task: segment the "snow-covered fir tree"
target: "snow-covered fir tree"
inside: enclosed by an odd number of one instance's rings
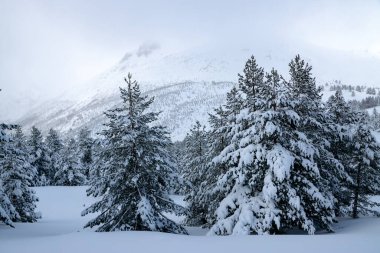
[[[376,130],[380,130],[380,115],[377,109],[375,107],[372,112],[372,114],[370,118],[371,119],[371,123],[372,127]]]
[[[167,150],[170,140],[165,129],[161,126],[152,126],[159,114],[146,111],[153,101],[153,97],[149,99],[145,96],[142,96],[137,82],[132,80],[130,73],[125,80],[127,88],[120,88],[122,105],[105,113],[108,119],[104,129],[101,133],[104,141],[100,158],[102,162],[99,169],[101,178],[97,179],[102,184],[92,184],[87,193],[101,199],[83,211],[82,216],[91,213],[100,213],[97,217],[88,222],[85,227],[98,226],[96,231],[135,230],[143,230],[182,233],[186,233],[185,229],[166,217],[163,213],[170,212],[180,214],[184,212],[183,208],[172,201],[168,194],[171,182],[175,178],[172,160]]]
[[[50,129],[48,134],[46,137],[45,141],[47,149],[49,160],[49,174],[48,178],[51,183],[52,184],[56,184],[55,181],[55,175],[58,170],[61,163],[62,155],[61,153],[63,149],[63,142],[60,137],[58,132],[54,129]]]
[[[331,148],[331,144],[335,139],[339,138],[339,130],[334,123],[329,117],[330,115],[325,113],[322,102],[321,87],[317,87],[315,78],[312,74],[312,66],[307,63],[298,55],[289,63],[289,68],[290,81],[287,83],[291,97],[295,102],[294,110],[300,117],[300,122],[298,129],[305,134],[317,149],[313,158],[318,165],[319,171],[321,177],[319,189],[325,193],[330,195],[330,198],[334,199],[334,206],[335,210],[339,210],[342,205],[340,203],[342,182],[351,180],[347,174],[343,165]]]
[[[353,124],[357,124],[357,119],[356,115],[345,101],[341,90],[337,90],[335,94],[329,98],[326,104],[325,111],[331,122],[330,122],[329,126],[331,130],[328,135],[329,137],[330,150],[341,163],[345,170],[339,174],[331,176],[329,181],[331,185],[330,189],[336,199],[335,204],[335,212],[337,216],[347,216],[351,211],[351,192],[348,187],[353,183],[353,180],[347,169],[350,163],[349,161],[351,156],[350,153],[350,129]]]
[[[41,131],[33,125],[31,132],[28,142],[28,146],[29,152],[31,156],[31,165],[37,170],[37,174],[33,181],[33,186],[42,186],[50,184],[49,178],[51,174],[49,165],[50,163],[48,155],[48,151],[44,142],[43,141],[43,137]]]
[[[333,121],[338,125],[337,130],[341,137],[335,141],[332,146],[334,151],[337,155],[344,165],[346,172],[350,175],[350,180],[342,181],[340,193],[341,199],[340,207],[345,209],[342,213],[346,215],[350,213],[352,217],[357,218],[359,214],[374,213],[372,207],[376,204],[368,199],[368,195],[378,193],[380,189],[380,171],[379,160],[380,150],[378,145],[372,134],[365,114],[355,110],[348,105],[345,101],[341,91],[337,91],[335,95],[329,98],[327,105],[328,112],[332,115]]]
[[[219,177],[225,173],[229,167],[228,164],[220,162],[216,163],[211,161],[214,157],[219,155],[230,143],[232,134],[232,130],[236,122],[236,118],[243,104],[242,97],[238,89],[234,87],[227,93],[225,105],[214,110],[214,113],[209,115],[209,122],[211,129],[208,134],[207,139],[209,146],[207,154],[206,154],[208,162],[207,167],[207,174],[201,188],[202,198],[203,203],[208,206],[208,211],[206,217],[208,227],[215,223],[215,212],[224,196],[221,191],[216,190],[215,185]]]
[[[89,178],[89,174],[90,168],[93,162],[93,146],[94,140],[92,139],[90,130],[87,128],[82,128],[79,133],[78,137],[78,141],[80,158],[81,166],[87,181]]]
[[[352,135],[350,148],[351,148],[350,164],[348,166],[348,173],[353,177],[353,183],[350,188],[352,189],[352,218],[358,218],[360,214],[374,213],[380,216],[380,212],[374,210],[374,206],[380,207],[380,203],[377,203],[369,199],[370,195],[378,194],[380,191],[380,147],[373,136],[369,127],[369,126],[363,122],[351,128]]]
[[[185,156],[184,158],[185,162],[184,166],[183,177],[188,186],[188,193],[185,198],[189,206],[189,212],[186,221],[187,225],[196,226],[203,225],[206,223],[207,205],[204,201],[202,189],[208,175],[206,155],[208,150],[207,143],[207,135],[204,127],[197,121],[188,134],[185,139]]]
[[[39,216],[35,212],[37,198],[34,191],[29,187],[34,175],[36,174],[35,168],[30,165],[30,157],[27,152],[27,148],[25,144],[24,136],[20,127],[16,127],[16,132],[10,142],[5,143],[2,149],[4,158],[1,161],[1,171],[0,175],[4,191],[8,196],[17,213],[12,219],[13,221],[22,222],[35,222]]]
[[[239,79],[239,88],[248,102],[240,111],[230,132],[231,140],[228,146],[213,160],[216,164],[220,163],[229,165],[227,172],[219,178],[215,188],[224,195],[215,213],[217,222],[211,227],[210,234],[224,235],[229,234],[274,233],[289,228],[301,228],[312,234],[318,228],[331,229],[331,224],[334,216],[333,207],[333,202],[329,195],[320,190],[320,174],[318,166],[314,160],[315,154],[318,150],[302,131],[297,130],[303,121],[295,111],[295,107],[299,106],[290,94],[288,87],[282,82],[280,76],[274,70],[264,79],[260,69],[251,58],[247,64],[243,75]]]
[[[82,169],[80,161],[80,157],[78,154],[78,146],[75,140],[72,138],[67,141],[67,142],[62,152],[62,156],[59,162],[58,166],[58,170],[55,175],[55,179],[54,180],[56,185],[60,185],[73,186],[82,185],[85,181],[85,177],[82,173]]]
[[[16,218],[18,218],[17,213],[15,208],[12,204],[9,198],[4,189],[2,178],[3,168],[3,163],[5,159],[5,155],[7,152],[8,144],[11,140],[11,137],[8,131],[14,128],[14,126],[8,125],[1,123],[0,126],[0,221],[14,228],[12,220]]]

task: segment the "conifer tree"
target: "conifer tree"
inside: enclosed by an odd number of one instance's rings
[[[84,128],[79,131],[78,141],[79,149],[81,166],[83,169],[83,173],[88,181],[89,177],[89,173],[90,167],[92,165],[93,161],[93,150],[92,152],[93,144],[94,140],[92,139],[90,135],[91,133],[89,129],[88,128]]]
[[[40,186],[49,185],[50,183],[49,177],[51,173],[49,167],[50,162],[48,156],[48,152],[45,144],[43,141],[43,137],[39,129],[33,126],[31,130],[31,134],[28,141],[28,145],[29,151],[32,157],[31,164],[37,171],[37,176],[33,180],[33,186]]]
[[[236,122],[231,131],[232,135],[230,144],[212,161],[216,164],[220,163],[229,165],[227,172],[218,179],[215,191],[221,192],[224,196],[216,211],[216,222],[210,230],[210,234],[228,234],[275,233],[286,228],[301,227],[312,235],[317,227],[331,229],[330,225],[334,216],[332,201],[328,196],[319,190],[319,170],[314,158],[317,149],[304,133],[297,130],[302,120],[293,108],[298,104],[289,95],[289,91],[275,70],[266,76],[262,85],[257,85],[256,92],[243,91],[249,102],[248,107],[242,109],[236,118]],[[245,84],[241,82],[240,87]]]
[[[199,121],[197,121],[186,138],[185,156],[185,165],[183,177],[189,185],[188,193],[185,198],[189,206],[189,212],[186,221],[187,225],[195,226],[204,225],[206,222],[205,218],[207,213],[207,206],[203,200],[202,184],[206,182],[206,177],[208,173],[206,156],[208,148],[207,145],[207,137],[205,127],[201,125]]]
[[[353,179],[353,183],[350,188],[352,189],[352,218],[358,218],[360,214],[374,213],[380,216],[380,212],[373,210],[374,206],[380,207],[380,203],[377,203],[370,200],[368,196],[380,193],[380,147],[373,136],[368,126],[364,122],[355,126],[350,130],[353,131],[351,142],[351,155],[349,160],[348,171]]]
[[[315,79],[312,74],[312,66],[307,63],[298,55],[289,64],[289,68],[290,81],[287,83],[291,97],[295,102],[294,110],[300,117],[300,121],[299,130],[302,131],[317,149],[313,158],[318,165],[320,175],[321,175],[319,188],[335,200],[335,210],[338,212],[341,206],[339,202],[343,200],[341,193],[341,183],[350,179],[341,161],[332,150],[331,145],[339,136],[339,131],[334,123],[329,117],[330,115],[325,113],[322,102],[321,87],[317,87]]]
[[[55,184],[55,175],[58,170],[61,163],[62,155],[61,153],[63,149],[63,143],[57,131],[53,129],[50,129],[45,141],[46,143],[47,150],[49,159],[49,173],[48,178],[51,183],[51,184]]]
[[[373,127],[375,130],[379,130],[380,128],[380,115],[377,110],[378,109],[374,108],[371,116],[371,123]]]
[[[8,196],[5,192],[2,179],[3,169],[3,163],[5,160],[5,156],[7,152],[7,146],[10,141],[11,141],[11,137],[9,133],[7,132],[11,129],[15,127],[14,126],[8,125],[1,123],[0,126],[0,221],[4,223],[9,226],[14,227],[13,224],[12,220],[19,217],[18,216],[18,215],[15,208],[12,204]]]
[[[29,187],[34,175],[36,174],[35,170],[31,165],[29,161],[30,157],[27,152],[27,148],[24,141],[24,136],[20,127],[16,127],[16,132],[11,142],[7,142],[3,150],[4,159],[1,160],[1,178],[5,194],[7,194],[16,211],[17,215],[12,218],[13,221],[22,222],[35,222],[39,217],[35,212],[37,198],[34,191]]]
[[[143,230],[182,233],[186,233],[186,230],[165,216],[163,212],[173,212],[179,214],[184,212],[183,208],[175,204],[169,197],[170,181],[174,179],[172,159],[167,151],[170,141],[165,130],[162,126],[152,125],[157,119],[159,113],[145,112],[154,100],[141,95],[139,87],[136,81],[132,81],[132,77],[130,73],[126,79],[127,88],[120,88],[122,105],[105,113],[108,119],[104,129],[101,133],[104,141],[104,147],[100,155],[104,162],[100,164],[99,172],[101,177],[98,181],[103,183],[91,185],[88,194],[101,199],[83,211],[82,215],[99,212],[98,216],[87,223],[85,227],[98,226],[97,231],[133,230]]]
[[[335,212],[337,216],[346,216],[350,211],[351,201],[350,196],[351,194],[348,186],[354,182],[347,170],[349,163],[350,152],[349,145],[349,132],[351,124],[356,124],[355,114],[351,110],[351,109],[344,100],[341,90],[337,90],[335,94],[329,98],[326,104],[326,114],[330,120],[329,125],[330,131],[327,135],[329,139],[330,149],[333,154],[340,162],[343,167],[343,169],[337,172],[331,171],[325,176],[329,178],[330,185],[329,188],[332,192],[336,200],[335,203]]]
[[[246,61],[245,67],[242,74],[238,74],[239,78],[238,82],[240,91],[245,95],[245,99],[242,106],[249,109],[253,111],[260,109],[262,96],[261,98],[260,95],[261,91],[264,87],[264,68],[259,67],[254,56],[250,56],[252,57]]]
[[[58,166],[58,170],[55,175],[55,179],[56,185],[60,185],[73,186],[82,185],[85,181],[85,177],[82,173],[82,170],[80,162],[80,158],[78,154],[78,148],[77,144],[75,140],[70,138],[64,148],[62,153],[62,157]]]
[[[377,194],[380,188],[380,176],[379,155],[380,149],[373,136],[363,113],[353,110],[345,101],[341,91],[337,91],[335,95],[329,98],[327,105],[328,112],[332,115],[333,120],[337,126],[337,130],[340,136],[332,144],[332,148],[342,162],[348,175],[350,180],[342,181],[340,187],[340,192],[339,205],[343,211],[341,213],[345,215],[350,213],[353,218],[357,218],[359,214],[375,213],[372,208],[376,204],[368,199],[368,194]]]

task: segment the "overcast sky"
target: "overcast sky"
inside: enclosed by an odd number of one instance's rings
[[[126,52],[134,50],[144,43],[153,42],[173,50],[207,45],[211,47],[220,43],[246,46],[251,41],[255,41],[255,45],[266,45],[269,49],[279,47],[304,47],[355,55],[357,59],[365,58],[380,66],[380,0],[352,1],[242,1],[200,0],[178,1],[153,0],[149,1],[137,0],[133,1],[67,0],[0,0],[0,86],[3,90],[0,94],[0,99],[21,99],[25,94],[31,98],[46,98],[60,94],[63,90],[80,85],[118,62]],[[375,77],[366,75],[363,79],[363,83],[370,83]],[[0,102],[0,112],[6,105]],[[352,69],[355,70],[356,62],[352,62]]]

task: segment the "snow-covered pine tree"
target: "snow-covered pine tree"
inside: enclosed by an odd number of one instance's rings
[[[67,141],[67,142],[62,152],[62,156],[59,162],[58,166],[58,170],[55,175],[55,179],[54,180],[57,185],[76,186],[81,185],[85,182],[85,177],[82,173],[82,170],[80,162],[80,158],[78,154],[78,146],[75,140],[72,138]]]
[[[185,159],[183,177],[188,186],[188,192],[185,198],[188,204],[188,215],[185,223],[192,226],[198,226],[206,224],[207,205],[204,201],[202,189],[203,184],[206,182],[207,170],[207,159],[206,155],[208,151],[207,142],[207,134],[205,130],[205,126],[202,126],[198,120],[194,125],[185,139]]]
[[[85,127],[80,130],[78,138],[79,149],[81,166],[83,170],[83,174],[85,175],[87,181],[89,178],[89,173],[91,164],[92,166],[93,160],[93,152],[92,150],[94,141],[91,136],[91,133],[89,129]]]
[[[11,142],[7,142],[3,150],[4,159],[1,159],[1,173],[0,175],[4,191],[8,196],[17,213],[18,214],[11,219],[15,222],[35,222],[40,217],[35,212],[37,198],[34,191],[29,187],[34,175],[36,174],[35,168],[29,163],[30,157],[28,153],[21,127],[17,127]]]
[[[349,106],[345,101],[341,91],[337,91],[335,95],[329,98],[327,105],[328,112],[332,115],[332,119],[336,123],[340,138],[332,143],[333,150],[342,162],[351,180],[343,181],[341,185],[340,197],[340,205],[343,210],[342,214],[347,215],[349,212],[355,219],[360,214],[375,213],[372,208],[376,203],[369,200],[368,195],[373,194],[377,194],[380,189],[380,171],[379,160],[380,150],[377,143],[372,135],[371,130],[366,121],[366,116],[362,112],[356,111]]]
[[[105,140],[100,138],[95,138],[93,144],[93,161],[92,165],[89,170],[89,178],[88,183],[93,189],[97,189],[97,191],[102,192],[107,189],[107,182],[104,181],[105,177],[103,176],[104,172],[103,168],[105,167],[108,161],[103,159],[102,155],[105,151],[106,147],[105,146]]]
[[[371,124],[375,130],[380,130],[380,115],[376,108],[374,108],[372,112],[371,119]]]
[[[55,179],[55,175],[58,170],[61,163],[61,159],[62,159],[61,153],[63,149],[63,142],[60,137],[58,132],[54,129],[50,129],[48,134],[45,140],[46,145],[49,159],[49,173],[48,178],[52,185],[56,184]]]
[[[104,147],[100,156],[103,161],[100,174],[103,178],[99,179],[102,185],[96,184],[89,187],[88,194],[101,199],[83,211],[82,216],[91,213],[101,213],[89,222],[84,227],[98,226],[97,231],[134,230],[142,230],[181,233],[186,233],[185,229],[165,216],[164,212],[184,213],[184,209],[173,202],[168,195],[170,188],[170,182],[174,177],[171,157],[167,151],[167,147],[171,143],[166,131],[162,126],[152,126],[159,114],[146,111],[154,100],[141,95],[140,89],[136,81],[132,81],[132,75],[128,73],[128,78],[124,78],[128,88],[120,88],[122,102],[122,106],[110,110],[105,113],[108,119],[104,129],[101,133],[104,139]]]
[[[348,173],[353,177],[353,183],[350,188],[352,189],[352,218],[358,218],[360,214],[366,214],[370,213],[380,215],[380,212],[375,210],[374,206],[380,207],[380,204],[369,199],[370,195],[378,194],[380,191],[380,147],[373,136],[369,127],[363,122],[361,122],[351,128],[352,135],[350,149],[351,149],[348,169]]]
[[[216,211],[216,222],[212,227],[209,233],[223,235],[229,234],[274,233],[280,230],[297,227],[304,229],[310,234],[314,233],[316,228],[330,229],[330,225],[334,216],[332,200],[318,189],[320,179],[318,166],[313,159],[316,149],[306,135],[298,130],[301,120],[299,116],[293,109],[295,103],[289,95],[289,91],[281,81],[276,71],[272,70],[266,77],[265,84],[255,95],[258,99],[253,99],[256,109],[246,108],[239,113],[231,143],[214,159],[215,163],[224,163],[229,166],[227,172],[218,179],[216,190],[224,193],[224,197]],[[241,126],[249,122],[248,128]]]
[[[7,132],[11,129],[15,127],[1,123],[0,126],[0,221],[14,228],[13,224],[12,219],[17,218],[18,218],[17,213],[15,208],[12,204],[8,196],[5,192],[3,185],[2,177],[1,176],[3,172],[3,163],[5,159],[5,155],[7,151],[7,144],[11,141],[11,137],[9,133]]]
[[[42,186],[50,184],[49,178],[50,172],[49,168],[50,160],[49,162],[48,152],[45,144],[43,141],[43,137],[39,129],[33,126],[31,130],[31,134],[28,141],[28,146],[29,152],[31,156],[31,164],[37,171],[37,176],[33,180],[33,186]]]
[[[174,164],[174,168],[176,168],[175,172],[178,176],[178,180],[174,182],[172,191],[170,191],[174,194],[183,195],[187,194],[188,186],[185,182],[182,176],[182,172],[184,171],[185,165],[185,142],[183,139],[182,141],[178,141],[173,143],[168,149],[173,159]]]
[[[327,100],[325,110],[330,120],[329,125],[331,130],[329,134],[330,150],[341,163],[344,167],[344,171],[339,175],[332,176],[329,180],[331,184],[331,189],[336,200],[335,205],[335,212],[337,216],[347,216],[351,211],[351,192],[348,187],[353,184],[353,179],[347,170],[350,164],[350,144],[350,129],[352,125],[357,123],[357,117],[350,107],[345,101],[341,90],[337,90],[335,94]]]
[[[331,198],[335,199],[335,210],[338,211],[341,206],[339,203],[341,200],[341,182],[350,180],[349,176],[346,172],[344,167],[341,162],[331,149],[331,143],[339,137],[338,130],[335,123],[331,120],[323,107],[321,91],[321,87],[317,87],[315,79],[312,74],[312,66],[307,63],[298,55],[289,64],[289,70],[290,80],[287,84],[292,98],[295,102],[294,110],[300,117],[299,131],[302,131],[317,149],[313,158],[318,165],[319,171],[321,177],[319,189],[330,195]]]
[[[258,96],[263,88],[264,84],[264,69],[258,66],[257,62],[253,55],[247,61],[242,75],[238,73],[239,81],[238,79],[239,86],[239,90],[245,95],[244,98],[242,107],[248,108],[252,111],[259,109],[262,104],[261,98],[262,97]]]

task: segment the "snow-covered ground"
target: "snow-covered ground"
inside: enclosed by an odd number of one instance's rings
[[[36,223],[30,224],[17,223],[15,230],[4,225],[0,225],[0,253],[27,253],[89,252],[93,253],[130,252],[179,252],[183,253],[190,252],[216,252],[220,253],[225,252],[305,252],[309,253],[318,252],[350,253],[351,252],[376,253],[380,252],[380,218],[343,219],[336,226],[336,232],[329,234],[318,234],[313,236],[301,235],[255,236],[229,236],[225,237],[209,236],[204,236],[207,231],[199,228],[188,228],[190,236],[150,232],[121,232],[99,233],[89,229],[84,230],[83,226],[91,217],[81,217],[80,212],[91,203],[92,199],[87,197],[85,193],[85,187],[43,187],[35,189],[40,200],[38,210],[42,212],[43,218]],[[179,203],[184,204],[179,195],[172,198]],[[380,201],[380,196],[375,199]],[[180,220],[180,217],[172,217]]]

